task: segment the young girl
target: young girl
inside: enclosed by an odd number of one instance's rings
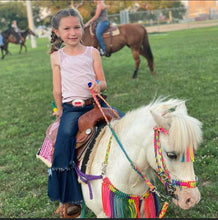
[[[76,140],[75,136],[78,130],[78,121],[79,117],[93,108],[93,101],[90,90],[91,88],[96,94],[106,89],[106,83],[101,61],[101,58],[98,50],[92,47],[86,47],[81,42],[83,31],[83,23],[79,12],[73,9],[67,9],[59,11],[51,20],[52,27],[51,50],[51,65],[53,73],[53,95],[58,110],[52,115],[61,116],[60,123],[54,148],[52,167],[49,171],[48,190],[48,195],[52,201],[60,200],[60,205],[61,217],[65,217],[63,213],[66,211],[68,216],[75,217],[79,215],[81,211],[80,205],[83,201],[83,199],[80,185],[77,180],[77,176],[74,168],[76,167],[75,160],[76,154],[75,150]],[[92,86],[88,89],[88,83],[92,81]],[[118,111],[121,117],[124,114]],[[62,43],[64,43],[64,47],[60,48]]]

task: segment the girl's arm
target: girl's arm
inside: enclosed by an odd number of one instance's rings
[[[92,82],[92,86],[89,88],[94,90],[93,91],[96,93],[100,93],[98,92],[103,91],[107,88],[106,79],[105,81],[104,71],[102,66],[101,57],[99,51],[95,48],[93,48],[93,65],[96,76],[96,78],[99,82],[98,84],[96,81]]]
[[[102,4],[98,4],[97,7],[95,15],[85,24],[85,27],[89,26],[90,24],[91,23],[97,19],[100,15],[102,8],[103,10],[104,5]]]
[[[61,116],[62,114],[62,96],[61,81],[61,77],[59,61],[58,52],[56,51],[57,52],[53,52],[50,57],[51,64],[53,75],[53,94],[57,109],[57,111],[52,114],[56,116]]]

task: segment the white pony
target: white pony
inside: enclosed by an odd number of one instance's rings
[[[119,194],[121,199],[128,195],[134,199],[128,201],[130,212],[132,214],[135,209],[138,214],[129,216],[130,217],[149,217],[143,211],[146,207],[142,208],[142,203],[135,198],[142,198],[145,193],[150,191],[159,193],[156,188],[152,189],[148,183],[154,184],[155,170],[158,176],[165,185],[165,187],[175,204],[183,209],[189,209],[199,202],[200,198],[200,193],[196,184],[197,183],[193,165],[194,156],[192,150],[196,150],[202,140],[201,123],[196,119],[188,115],[184,100],[172,99],[168,100],[159,98],[148,105],[129,112],[122,118],[111,122],[111,127],[119,139],[118,142],[114,136],[110,139],[112,132],[108,125],[103,129],[97,138],[91,155],[92,159],[91,158],[87,165],[86,173],[90,175],[103,175],[100,179],[89,181],[93,198],[90,198],[90,187],[86,184],[82,183],[82,188],[85,204],[89,209],[93,211],[98,218],[109,217],[128,217],[124,214],[126,207],[120,207],[119,198]],[[109,196],[110,191],[115,191],[119,193],[114,196]],[[114,198],[113,207],[108,207],[112,201],[105,201]],[[102,192],[106,189],[110,190],[107,192]],[[133,163],[137,169],[133,169]],[[184,155],[188,157],[184,160]],[[154,215],[150,215],[151,217],[157,217]],[[103,179],[106,180],[103,185]],[[105,189],[104,185],[108,185]],[[121,146],[119,145],[120,140]]]

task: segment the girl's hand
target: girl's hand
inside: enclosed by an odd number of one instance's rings
[[[100,82],[98,81],[92,81],[92,85],[93,86],[89,87],[89,89],[94,91],[94,93],[97,93],[95,94],[100,93]]]
[[[60,110],[56,109],[58,110],[52,113],[54,114],[51,115],[58,117],[60,117],[62,114],[62,109]]]

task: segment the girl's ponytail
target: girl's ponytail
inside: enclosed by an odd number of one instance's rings
[[[51,54],[56,51],[60,49],[63,42],[61,38],[57,37],[57,36],[53,30],[51,33],[51,39],[50,44],[51,42],[51,48],[49,52]]]

